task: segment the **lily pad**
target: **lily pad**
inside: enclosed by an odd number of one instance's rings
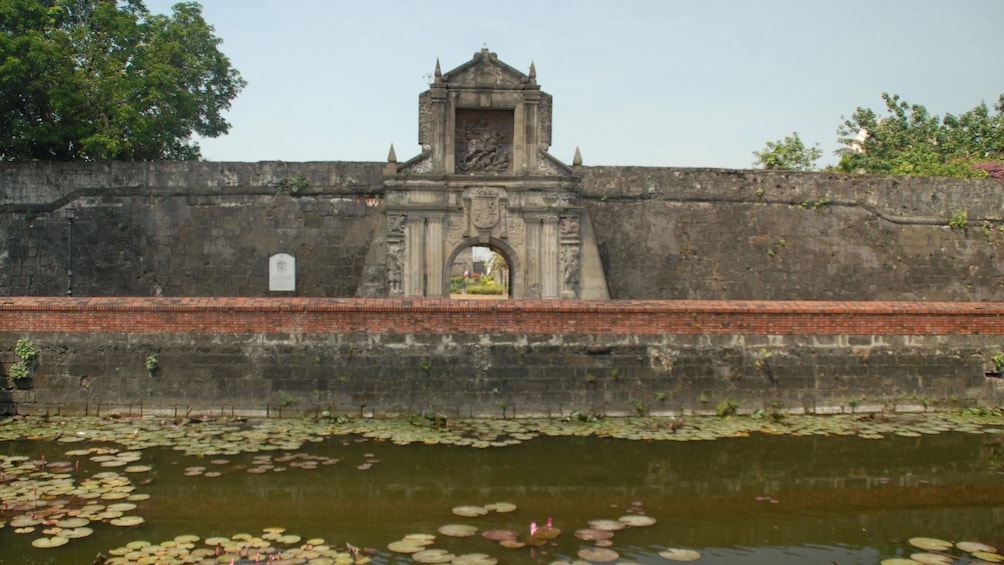
[[[656,523],[656,519],[645,515],[626,515],[619,518],[617,520],[631,527],[646,527],[654,525]]]
[[[444,549],[426,549],[412,554],[412,559],[419,563],[435,565],[449,563],[455,559],[456,555],[451,553]]]
[[[909,538],[908,543],[912,546],[929,551],[949,551],[953,546],[952,542],[936,538],[920,537]]]
[[[395,553],[412,554],[422,551],[426,549],[426,544],[410,541],[401,540],[389,543],[387,549]]]
[[[486,554],[480,553],[473,553],[469,554],[463,554],[455,557],[453,561],[453,565],[495,565],[498,563],[497,559]]]
[[[469,505],[463,505],[452,508],[453,514],[464,517],[476,517],[485,515],[488,511],[485,507]]]
[[[981,552],[996,553],[997,549],[994,547],[980,542],[970,541],[960,541],[954,545],[960,550],[968,553]]]
[[[491,530],[487,530],[482,533],[482,537],[493,541],[514,540],[519,538],[519,532],[514,530],[495,529]]]
[[[611,531],[617,531],[625,528],[626,524],[623,522],[615,520],[601,519],[593,520],[588,522],[589,526],[592,528]]]
[[[477,532],[477,527],[463,524],[449,524],[440,527],[437,531],[441,534],[452,537],[467,537],[474,536]]]
[[[121,516],[123,517],[116,518],[109,521],[110,524],[115,526],[122,527],[130,527],[137,526],[145,522],[144,518],[137,516]]]
[[[515,511],[518,507],[514,504],[506,502],[499,502],[496,503],[485,505],[485,509],[490,511],[494,511],[500,513],[507,513]]]
[[[615,551],[608,548],[586,548],[578,551],[577,555],[583,559],[592,562],[612,562],[617,560],[621,556]]]
[[[61,546],[66,544],[69,540],[68,538],[59,536],[54,536],[52,537],[39,538],[32,541],[32,546],[38,548],[52,548]]]
[[[60,536],[70,539],[77,539],[90,536],[94,533],[93,529],[89,527],[75,527],[77,528],[65,529],[61,532],[60,531]]]
[[[667,548],[667,549],[659,552],[660,556],[668,560],[674,561],[687,562],[695,561],[701,558],[701,554],[694,550],[678,548]]]
[[[996,563],[1004,562],[1004,556],[993,552],[978,551],[971,553],[972,556],[987,562]]]
[[[586,541],[606,540],[611,538],[615,535],[612,531],[593,528],[578,529],[573,535],[577,538]]]
[[[954,561],[953,557],[947,555],[935,553],[915,553],[910,555],[910,558],[915,561],[927,565],[948,565]]]

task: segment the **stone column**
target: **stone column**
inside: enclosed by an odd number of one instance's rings
[[[426,226],[425,255],[424,270],[426,274],[425,296],[438,297],[444,296],[444,290],[443,273],[444,269],[443,248],[444,243],[443,217],[429,217]]]
[[[525,284],[523,296],[515,296],[515,298],[540,298],[541,294],[540,275],[541,254],[540,235],[541,231],[540,227],[541,223],[539,218],[527,217],[525,223],[525,274],[524,278]]]
[[[406,223],[406,237],[405,262],[403,271],[404,289],[404,296],[424,296],[424,277],[425,273],[424,264],[425,240],[425,218],[409,216]]]
[[[561,272],[559,262],[558,217],[548,217],[543,219],[542,227],[539,241],[541,262],[541,279],[542,283],[541,298],[558,298],[561,286]]]

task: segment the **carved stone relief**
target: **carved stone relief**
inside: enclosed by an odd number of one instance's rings
[[[457,109],[456,114],[456,138],[455,158],[457,171],[463,173],[481,172],[504,173],[509,171],[512,163],[513,121],[513,112],[504,110],[473,110]]]
[[[580,265],[579,264],[579,245],[562,245],[560,258],[563,277],[563,285],[562,294],[575,296],[575,290],[578,286]]]
[[[492,189],[484,188],[480,188],[475,190],[471,198],[471,205],[470,214],[472,226],[479,230],[490,230],[498,223],[500,216],[498,192]]]
[[[446,243],[451,248],[455,247],[463,238],[464,221],[462,217],[457,215],[451,215],[446,217],[445,223],[446,231]]]
[[[389,286],[389,292],[391,296],[403,296],[403,291],[402,282],[404,258],[404,241],[395,241],[393,242],[388,242],[387,253],[387,274]]]
[[[419,146],[431,146],[433,141],[433,123],[432,100],[430,91],[425,91],[419,95],[419,108],[418,115],[419,121],[418,125],[419,137]]]
[[[387,219],[388,225],[388,237],[404,237],[404,228],[406,220],[406,216],[402,214],[389,214]]]
[[[524,220],[521,218],[512,217],[508,219],[507,226],[507,237],[511,245],[515,248],[521,248],[524,246],[526,239],[526,226]]]

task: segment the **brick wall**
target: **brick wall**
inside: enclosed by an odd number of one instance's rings
[[[167,410],[198,409],[304,412],[323,410],[387,414],[435,411],[459,415],[560,415],[574,411],[628,414],[641,410],[664,414],[713,409],[716,403],[730,398],[745,409],[838,410],[851,406],[883,409],[996,404],[998,379],[984,378],[990,356],[1004,348],[1004,303],[966,303],[683,301],[459,301],[422,299],[216,298],[69,298],[13,297],[0,300],[0,358],[7,373],[15,340],[28,336],[41,351],[30,391],[4,392],[21,412],[90,410],[103,406]],[[147,375],[144,359],[155,354],[161,369]]]

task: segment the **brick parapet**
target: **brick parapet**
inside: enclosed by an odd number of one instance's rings
[[[475,334],[660,335],[1004,335],[1004,303],[906,302],[742,301],[664,301],[634,300],[598,302],[537,300],[497,301],[430,299],[372,299],[277,297],[261,298],[231,297],[106,297],[84,298],[42,297],[9,297],[0,302],[0,324],[4,332],[179,333],[414,334]]]

